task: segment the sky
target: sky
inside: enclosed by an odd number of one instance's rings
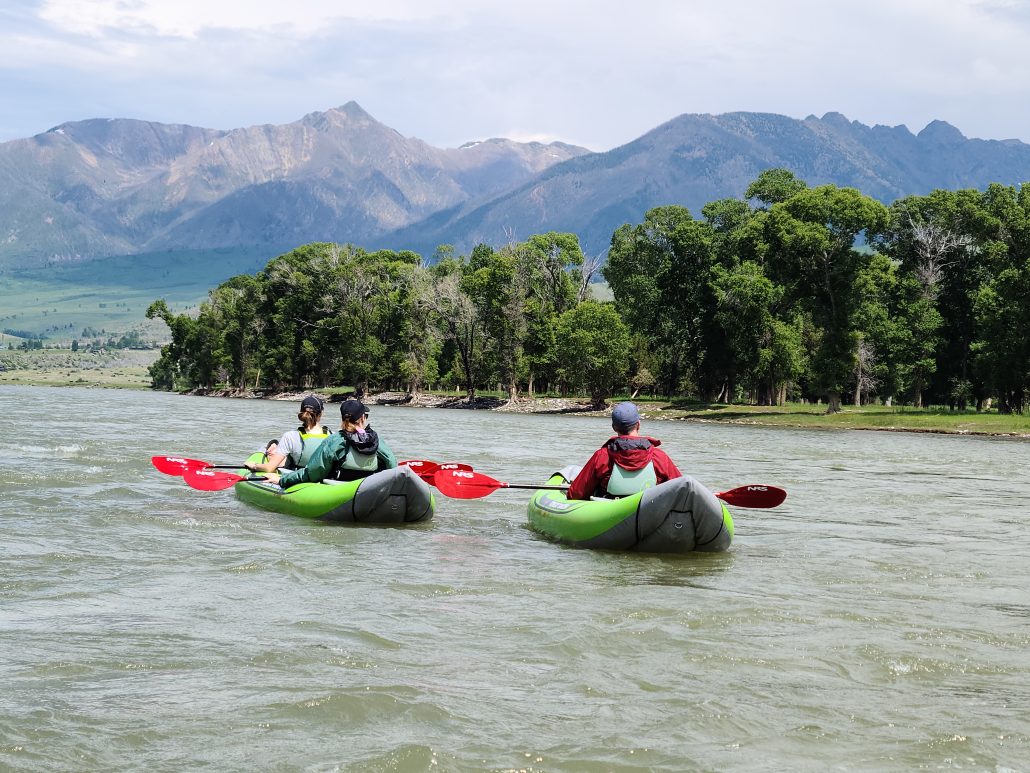
[[[0,141],[31,136],[68,121],[96,118],[130,118],[219,129],[294,122],[306,114],[356,101],[375,118],[403,134],[444,148],[493,137],[543,141],[560,140],[601,152],[628,142],[682,113],[771,112],[798,118],[834,111],[865,124],[904,125],[916,133],[934,118],[948,121],[969,137],[1030,139],[1030,0],[377,0],[0,0]]]

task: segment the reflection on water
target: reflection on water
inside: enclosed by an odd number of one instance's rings
[[[441,500],[433,522],[408,528],[351,528],[312,523],[249,508],[227,492],[197,492],[151,468],[151,454],[179,454],[222,462],[240,459],[294,422],[297,404],[74,389],[0,388],[0,422],[11,453],[0,456],[0,649],[5,655],[0,703],[0,768],[22,770],[181,769],[384,770],[903,770],[932,767],[1023,771],[1030,754],[1030,608],[1026,603],[1030,444],[969,437],[793,430],[668,422],[649,425],[682,469],[718,491],[754,482],[784,486],[789,499],[776,510],[734,510],[737,537],[728,553],[678,556],[607,553],[556,546],[525,527],[526,491],[504,491],[479,500]],[[513,484],[541,482],[566,463],[582,463],[609,434],[605,419],[376,407],[372,422],[400,456],[462,462]]]

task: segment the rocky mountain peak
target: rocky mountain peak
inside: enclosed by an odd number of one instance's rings
[[[967,138],[955,127],[943,120],[933,120],[916,136],[921,140],[942,145],[947,145],[965,142]]]

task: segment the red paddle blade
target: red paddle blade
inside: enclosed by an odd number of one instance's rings
[[[772,508],[777,506],[785,500],[787,493],[784,489],[773,486],[761,485],[747,485],[724,492],[714,494],[719,498],[734,506],[753,508]]]
[[[153,456],[151,459],[152,464],[161,472],[168,475],[181,476],[186,470],[193,469],[202,469],[211,466],[209,462],[201,460],[178,457],[166,456]]]
[[[264,478],[248,478],[234,473],[195,469],[190,468],[183,473],[184,480],[191,488],[208,491],[215,491],[227,489],[241,481],[248,480],[264,480]]]
[[[398,466],[407,466],[420,475],[434,473],[439,466],[437,463],[427,460],[421,460],[413,459],[411,460],[405,460],[398,462]]]
[[[472,466],[467,464],[461,463],[448,462],[439,464],[435,470],[429,473],[418,473],[423,480],[431,485],[436,485],[436,475],[445,474],[452,471],[458,471],[473,472]]]
[[[427,460],[406,460],[398,463],[400,465],[407,466],[413,470],[423,480],[431,485],[435,484],[434,477],[437,472],[441,470],[458,470],[473,471],[471,465],[460,463],[449,462],[440,464]]]
[[[447,497],[467,499],[480,498],[488,495],[497,489],[508,486],[507,485],[481,473],[477,473],[471,470],[457,469],[445,470],[441,469],[434,475],[434,485]]]

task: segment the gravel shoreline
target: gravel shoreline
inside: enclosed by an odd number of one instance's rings
[[[512,404],[501,398],[489,397],[479,397],[469,400],[464,396],[445,396],[423,393],[410,401],[405,392],[379,392],[367,396],[361,400],[367,405],[385,405],[401,407],[488,410],[511,413],[578,414],[602,416],[610,414],[611,405],[604,410],[595,410],[589,400],[569,398],[534,397],[519,397]],[[314,394],[320,397],[327,403],[340,402],[354,394],[329,394],[318,391],[262,392],[231,390],[192,390],[186,394],[194,395],[244,399],[263,399],[299,402],[305,395]]]
[[[497,397],[478,397],[470,401],[463,395],[442,396],[433,394],[421,394],[409,401],[405,392],[379,392],[367,396],[363,401],[368,405],[386,405],[399,407],[486,410],[510,413],[578,415],[600,417],[610,416],[613,405],[609,404],[604,410],[595,410],[590,401],[585,399],[521,396],[511,403]],[[848,426],[820,426],[807,423],[792,423],[781,421],[764,421],[757,417],[726,418],[715,416],[684,415],[680,410],[644,403],[639,405],[641,416],[645,421],[681,421],[701,423],[830,431],[853,430],[994,437],[1030,440],[1030,434],[994,430],[862,425]],[[194,390],[188,394],[245,399],[263,399],[299,402],[306,394],[316,393],[328,403],[339,402],[354,395],[350,394],[328,394],[317,390],[290,392],[259,392],[232,390]]]

